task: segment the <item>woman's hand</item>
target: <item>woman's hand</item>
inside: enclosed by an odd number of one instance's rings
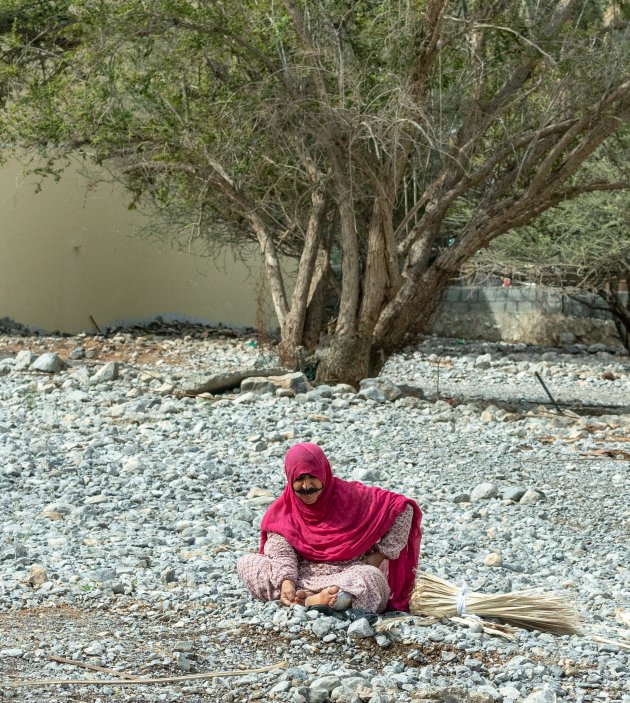
[[[296,592],[295,583],[292,581],[287,579],[282,582],[280,592],[280,600],[283,605],[288,606],[297,603],[296,596]]]
[[[385,559],[386,557],[381,553],[374,549],[371,549],[365,556],[365,564],[374,566],[378,568]]]

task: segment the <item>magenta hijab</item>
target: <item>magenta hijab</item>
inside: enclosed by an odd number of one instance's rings
[[[398,516],[410,505],[413,510],[413,519],[408,541],[397,559],[389,561],[389,584],[391,593],[387,608],[391,610],[408,611],[418,562],[421,536],[420,524],[422,515],[416,502],[404,496],[376,487],[370,487],[356,481],[346,481],[333,476],[329,461],[320,447],[309,443],[301,443],[290,448],[285,457],[286,486],[280,497],[270,505],[262,520],[260,548],[261,554],[270,531],[282,535],[301,556],[310,561],[323,562],[352,560],[365,554],[390,530]],[[306,473],[313,475],[323,483],[324,487],[317,501],[311,505],[304,504],[293,491],[292,484],[301,475]]]

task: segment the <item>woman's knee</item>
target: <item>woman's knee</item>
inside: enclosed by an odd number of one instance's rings
[[[352,603],[354,607],[362,608],[369,611],[376,612],[380,612],[384,610],[386,606],[390,591],[386,578],[379,568],[371,565],[357,565],[352,568],[352,585],[345,589],[352,593],[353,597]]]
[[[271,567],[269,559],[263,555],[255,554],[249,554],[242,557],[237,560],[237,571],[240,578],[245,586],[255,598],[262,600],[276,600],[279,596],[279,588],[272,583]]]
[[[381,586],[387,586],[387,580],[380,568],[370,565],[360,565],[355,568],[367,582]]]
[[[256,554],[248,554],[241,557],[237,560],[237,573],[245,585],[249,587],[257,581],[261,573],[265,571],[265,565],[266,558]]]

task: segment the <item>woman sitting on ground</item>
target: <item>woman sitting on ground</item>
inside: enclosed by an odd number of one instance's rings
[[[348,482],[333,476],[328,460],[320,447],[309,442],[292,446],[285,458],[286,487],[280,497],[269,506],[261,525],[260,553],[245,555],[238,560],[237,568],[240,578],[255,597],[262,600],[279,600],[285,605],[326,605],[339,611],[351,606],[373,612],[388,610],[408,611],[419,556],[421,511],[414,501],[402,495],[354,481]]]

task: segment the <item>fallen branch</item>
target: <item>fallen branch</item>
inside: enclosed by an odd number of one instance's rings
[[[2,687],[15,688],[33,686],[68,685],[112,685],[116,686],[147,685],[171,683],[226,677],[242,676],[253,674],[265,673],[286,666],[286,662],[280,662],[276,664],[262,668],[225,671],[219,671],[181,676],[152,679],[142,679],[138,678],[126,680],[118,679],[102,680],[98,679],[40,680],[20,680],[12,682],[2,682]]]
[[[76,660],[66,658],[53,655],[46,657],[51,661],[74,666],[104,673],[129,680],[137,679],[140,677],[133,676],[126,673]]]
[[[626,461],[630,460],[630,452],[625,451],[618,449],[600,449],[596,450],[592,450],[582,453],[583,456],[592,457],[590,456],[599,457],[606,457],[619,460]]]
[[[252,377],[259,377],[276,376],[291,373],[286,369],[274,367],[265,369],[249,369],[239,372],[221,374],[210,377],[203,381],[190,381],[183,389],[183,394],[190,397],[205,393],[220,393],[238,387],[244,379]]]
[[[598,643],[618,645],[621,648],[625,649],[630,650],[630,644],[609,638],[605,637],[596,636],[592,636],[592,640]]]
[[[387,632],[401,624],[409,624],[415,626],[430,626],[440,622],[440,618],[432,617],[423,618],[418,616],[407,615],[403,616],[380,618],[373,627],[377,633]]]
[[[491,626],[484,620],[475,616],[475,619],[453,616],[448,619],[452,621],[470,627],[472,623],[477,622],[482,626],[484,633],[495,636],[499,636],[511,641],[515,640],[516,636],[513,633],[514,628],[510,628],[511,632],[506,629],[498,629],[501,628],[505,628],[510,627],[505,625],[498,625],[494,624]]]

